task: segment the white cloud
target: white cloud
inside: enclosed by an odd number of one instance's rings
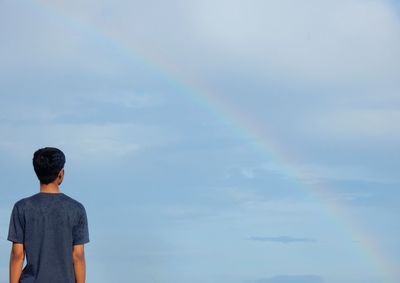
[[[224,173],[224,177],[228,179],[238,175],[238,174],[243,177],[249,179],[254,179],[268,173],[276,174],[280,175],[284,178],[291,177],[294,177],[277,162],[260,162],[262,163],[252,165],[240,166],[232,166],[227,168]]]
[[[298,83],[311,83],[329,82],[342,83],[357,82],[380,83],[388,81],[396,81],[399,70],[400,21],[390,0],[357,0],[321,1],[315,0],[297,1],[283,0],[279,1],[203,0],[201,1],[169,1],[167,5],[162,3],[123,1],[111,6],[105,2],[88,2],[84,5],[77,1],[47,2],[44,6],[68,19],[125,48],[139,56],[144,55],[156,64],[190,77],[194,74],[203,78],[210,74],[232,68],[233,61],[235,68],[253,72],[255,77],[262,79],[266,73],[279,80],[289,79]]]
[[[130,124],[42,124],[44,125],[11,126],[1,125],[0,129],[7,137],[0,142],[0,150],[5,154],[10,155],[15,158],[31,158],[32,153],[39,147],[50,146],[54,146],[62,148],[70,158],[80,160],[89,157],[93,161],[100,159],[108,159],[113,160],[133,154],[142,149],[157,146],[169,142],[174,138],[170,135],[167,136],[163,129],[153,126]]]
[[[315,162],[313,163],[303,163],[279,164],[279,162],[261,162],[261,163],[250,166],[249,165],[238,168],[231,168],[226,172],[225,177],[230,179],[234,176],[241,176],[247,179],[255,179],[273,174],[279,175],[281,178],[286,179],[296,180],[305,185],[315,185],[332,181],[360,180],[364,182],[380,182],[384,183],[391,182],[396,182],[396,179],[391,179],[387,176],[380,176],[379,173],[372,170],[368,166],[341,164],[327,164]]]
[[[159,96],[152,94],[142,94],[134,93],[131,91],[125,90],[127,91],[120,91],[116,93],[97,93],[96,95],[92,96],[94,101],[100,102],[107,103],[118,106],[135,109],[144,108],[155,106],[160,104],[163,102],[163,98]]]
[[[0,9],[0,32],[4,37],[4,43],[0,47],[0,59],[2,63],[0,67],[0,75],[12,79],[25,77],[29,80],[36,77],[45,76],[55,76],[66,73],[79,74],[88,74],[99,77],[113,77],[126,67],[126,62],[117,59],[117,51],[107,49],[108,40],[74,19],[56,11],[49,5],[34,1],[28,1],[22,6],[12,1],[2,1]],[[100,12],[95,5],[90,7],[91,12]],[[18,13],[18,18],[14,16]]]
[[[222,197],[226,200],[233,202],[245,211],[253,213],[259,213],[259,215],[269,215],[278,214],[285,215],[290,214],[297,215],[299,212],[304,213],[320,209],[321,208],[320,204],[313,203],[306,200],[299,200],[287,195],[276,198],[272,198],[259,191],[258,192],[249,188],[241,187],[224,187],[215,189],[213,193]],[[305,191],[305,195],[309,192]]]
[[[314,240],[316,239],[303,237],[283,236],[252,236],[247,238],[250,240],[265,242],[282,243],[286,244],[291,243],[314,243],[318,241]]]
[[[369,199],[373,197],[373,194],[369,192],[344,192],[346,193],[342,193],[338,194],[339,198],[339,199],[347,201],[352,201]]]
[[[35,122],[44,123],[54,122],[58,120],[81,120],[90,117],[100,118],[104,116],[104,111],[107,110],[110,115],[114,114],[110,111],[117,111],[120,109],[150,109],[162,105],[165,100],[160,95],[152,93],[138,93],[128,90],[121,90],[98,92],[100,91],[69,91],[65,89],[60,89],[57,94],[51,93],[44,93],[33,99],[30,94],[19,95],[18,97],[0,97],[0,120],[3,124],[11,122],[26,123],[31,123]]]
[[[241,170],[241,174],[246,178],[250,179],[254,179],[255,177],[255,173],[253,168],[242,168]]]
[[[223,54],[232,56],[238,62],[245,64],[250,63],[254,70],[268,70],[278,78],[282,76],[300,82],[305,80],[318,81],[340,81],[344,82],[371,79],[386,80],[388,76],[393,80],[399,67],[393,61],[399,62],[400,58],[398,48],[400,41],[399,31],[400,25],[398,18],[389,1],[364,1],[360,0],[342,1],[241,1],[213,1],[212,6],[208,0],[197,3],[196,9],[192,9],[192,15],[196,22],[197,32],[202,36],[203,40],[208,41]]]
[[[326,281],[320,276],[318,275],[278,275],[280,276],[276,276],[268,278],[263,278],[255,280],[246,280],[245,283],[322,283]]]
[[[319,115],[318,119],[309,120],[307,124],[307,128],[303,129],[307,134],[315,138],[321,139],[327,139],[333,141],[359,141],[364,143],[379,142],[384,144],[393,143],[397,144],[400,140],[400,111],[396,110],[380,109],[349,109],[347,110],[331,110]]]
[[[23,122],[42,121],[40,122],[48,121],[52,121],[66,113],[66,109],[52,109],[43,105],[38,104],[34,104],[20,103],[20,101],[5,101],[2,98],[0,105],[0,120],[3,124],[6,122]]]

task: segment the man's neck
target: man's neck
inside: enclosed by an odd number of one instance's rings
[[[60,193],[59,188],[59,186],[55,183],[51,183],[47,184],[40,184],[40,192],[53,193]]]

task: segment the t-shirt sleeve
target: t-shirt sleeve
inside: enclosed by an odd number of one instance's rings
[[[90,241],[89,238],[88,222],[85,208],[82,206],[78,215],[77,222],[73,228],[73,245],[82,244],[88,243]]]
[[[6,238],[10,241],[20,243],[24,243],[24,225],[23,216],[21,212],[16,204],[14,204],[14,206],[12,210],[9,225],[8,238]]]

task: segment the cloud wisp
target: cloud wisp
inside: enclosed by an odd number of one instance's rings
[[[324,282],[323,278],[317,275],[278,275],[280,276],[276,276],[268,278],[263,278],[255,280],[245,281],[247,283],[322,283]]]
[[[298,243],[316,243],[317,241],[316,239],[303,237],[282,236],[252,236],[247,238],[248,240],[264,242],[283,243],[283,244]]]

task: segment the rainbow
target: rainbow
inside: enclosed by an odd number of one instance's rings
[[[35,7],[39,8],[39,12],[46,12],[47,16],[65,20],[68,26],[91,35],[103,45],[105,44],[148,67],[163,77],[167,78],[176,88],[191,96],[194,102],[200,104],[229,125],[240,136],[250,139],[255,149],[277,161],[281,167],[287,174],[296,178],[299,186],[323,205],[339,227],[344,228],[352,239],[359,242],[359,252],[370,260],[371,265],[383,275],[387,283],[400,283],[400,276],[397,271],[397,266],[389,260],[389,257],[385,255],[379,243],[370,232],[365,231],[347,209],[337,201],[337,197],[329,190],[325,188],[312,176],[296,165],[296,159],[292,153],[278,145],[265,130],[267,125],[262,125],[252,117],[238,109],[232,102],[208,89],[204,85],[200,85],[186,75],[179,72],[172,66],[164,62],[162,58],[154,59],[154,54],[147,54],[143,51],[136,50],[122,41],[96,27],[85,24],[69,17],[65,13],[47,5],[32,0],[28,1]]]

